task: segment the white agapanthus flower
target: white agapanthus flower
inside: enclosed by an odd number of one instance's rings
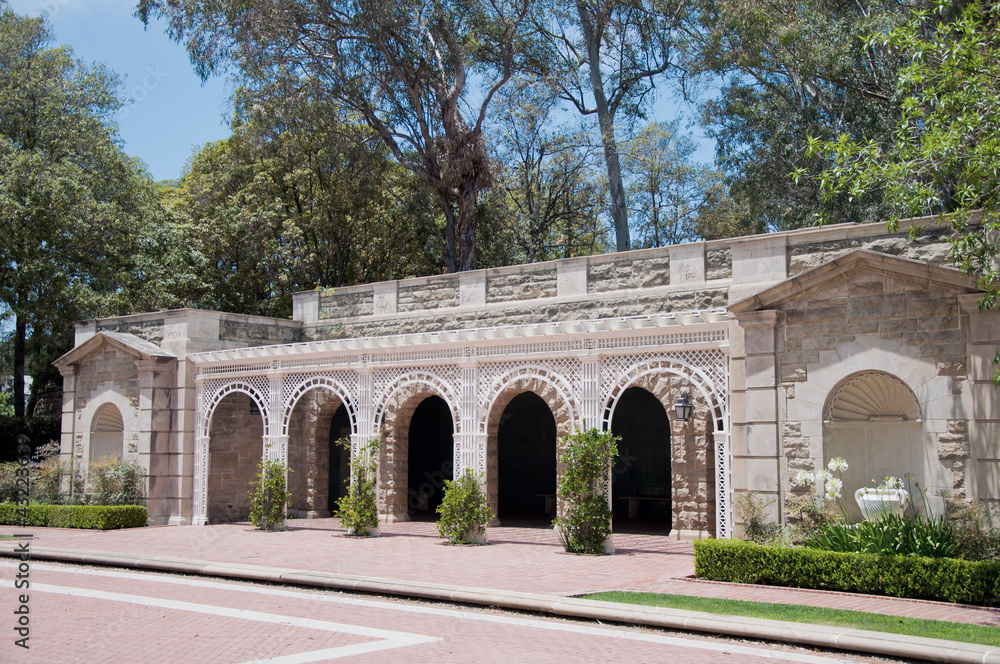
[[[845,472],[848,468],[848,464],[844,458],[840,457],[837,457],[830,460],[828,464],[828,468],[830,472]]]
[[[838,478],[831,478],[827,479],[825,485],[825,496],[827,500],[835,500],[840,498],[843,487],[843,482]]]
[[[800,470],[796,475],[792,483],[796,486],[807,486],[813,484],[814,478],[813,473],[805,471]]]

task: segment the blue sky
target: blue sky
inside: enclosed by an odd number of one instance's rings
[[[156,181],[179,177],[187,160],[199,146],[229,136],[228,120],[230,88],[222,79],[214,78],[203,84],[194,73],[184,48],[166,37],[162,23],[151,23],[147,30],[133,14],[138,0],[8,0],[9,7],[19,14],[37,16],[47,13],[57,43],[71,46],[77,58],[89,63],[104,62],[123,79],[125,96],[132,100],[118,115],[120,131],[126,153],[143,159]],[[650,115],[650,120],[669,120],[678,112],[690,118],[691,110],[680,106],[666,94],[661,94]],[[704,138],[698,127],[691,130],[701,147],[694,158],[709,164],[713,158],[714,143]]]
[[[204,86],[194,73],[184,49],[166,36],[162,24],[153,23],[147,30],[133,14],[137,0],[8,0],[9,7],[18,14],[36,16],[47,13],[55,36],[55,43],[71,45],[76,57],[88,63],[104,62],[123,79],[125,95],[133,101],[117,115],[125,151],[144,160],[156,180],[177,178],[196,147],[230,135],[227,123],[229,90],[222,79],[211,79]]]

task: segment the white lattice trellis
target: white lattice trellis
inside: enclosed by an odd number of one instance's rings
[[[264,432],[269,431],[269,425],[271,416],[269,404],[270,386],[270,379],[265,376],[253,376],[249,377],[224,379],[211,379],[206,381],[202,394],[200,431],[202,436],[208,437],[213,414],[220,401],[233,392],[239,392],[247,395],[254,401],[261,413],[264,423]]]
[[[374,420],[376,428],[380,424],[386,408],[394,394],[408,385],[418,384],[426,386],[429,390],[436,393],[444,399],[452,413],[454,426],[458,429],[461,419],[461,370],[456,364],[439,366],[423,367],[419,369],[404,369],[400,368],[375,370],[374,377],[373,401],[375,405]]]
[[[503,390],[515,381],[525,379],[536,379],[553,387],[568,406],[572,424],[579,423],[579,417],[575,404],[580,403],[576,397],[582,393],[581,363],[579,359],[570,357],[543,361],[511,361],[492,363],[484,363],[480,368],[479,414],[477,432],[485,435],[489,414],[493,405]]]
[[[339,371],[316,374],[295,374],[284,376],[282,387],[282,418],[281,435],[287,436],[291,418],[297,403],[307,392],[313,389],[326,389],[335,394],[345,406],[349,414],[352,431],[357,431],[357,411],[356,406],[358,395],[358,382],[357,373],[352,371]]]

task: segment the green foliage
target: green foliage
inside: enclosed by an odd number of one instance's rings
[[[871,33],[888,31],[906,21],[906,3],[863,0],[849,3],[830,0],[740,2],[736,0],[699,0],[685,5],[681,68],[696,82],[686,80],[685,92],[702,88],[711,91],[711,98],[700,106],[707,136],[716,140],[716,164],[725,174],[739,221],[727,226],[742,233],[792,229],[812,225],[818,212],[837,222],[863,221],[880,215],[878,202],[862,207],[852,203],[847,195],[824,199],[817,182],[806,178],[793,180],[788,175],[797,169],[817,176],[826,165],[817,155],[805,155],[801,148],[809,135],[831,138],[843,132],[869,135],[877,140],[891,135],[893,122],[898,116],[890,101],[899,59],[882,47],[867,45],[863,38]]]
[[[869,553],[883,555],[919,556],[937,558],[950,558],[960,554],[960,544],[955,537],[949,524],[944,517],[925,517],[920,514],[905,516],[886,513],[875,519],[863,521],[857,524],[848,524],[837,522],[828,523],[805,542],[806,547],[831,551]]]
[[[351,473],[347,494],[340,498],[335,516],[340,519],[341,525],[348,530],[348,534],[356,536],[367,536],[378,527],[379,519],[377,493],[377,474],[381,441],[375,438],[351,455],[350,467]],[[338,445],[351,451],[350,439],[344,438],[337,441]]]
[[[721,581],[844,591],[899,597],[934,599],[960,603],[979,604],[991,603],[1000,599],[1000,561],[969,561],[947,558],[928,558],[916,556],[888,556],[860,553],[845,553],[804,548],[760,546],[752,543],[733,540],[701,540],[695,542],[695,575],[699,578]]]
[[[146,525],[148,517],[146,507],[137,505],[109,506],[85,505],[53,505],[31,504],[26,506],[26,510],[18,505],[7,503],[0,503],[0,524],[9,525],[72,528],[104,530],[141,527]]]
[[[249,493],[251,504],[250,519],[255,527],[262,530],[273,531],[283,529],[285,518],[285,510],[291,498],[291,493],[287,491],[285,474],[287,469],[282,461],[262,457],[259,463],[257,477]]]
[[[946,504],[946,516],[962,558],[969,560],[989,560],[1000,561],[1000,530],[996,526],[1000,521],[996,510],[979,503],[948,500]]]
[[[461,543],[466,544],[480,543],[485,535],[485,527],[492,517],[482,485],[484,480],[481,474],[477,475],[468,467],[457,481],[445,480],[445,494],[437,510],[440,515],[437,527],[440,536],[453,544]]]
[[[894,125],[891,136],[866,132],[842,133],[835,137],[811,136],[806,152],[830,165],[818,180],[825,199],[846,195],[858,201],[878,200],[891,208],[890,227],[902,216],[939,215],[954,231],[951,260],[963,270],[977,277],[984,296],[980,306],[991,309],[1000,306],[1000,274],[997,270],[997,234],[1000,230],[1000,207],[997,196],[1000,174],[995,166],[1000,156],[1000,107],[995,103],[1000,75],[1000,26],[996,19],[1000,6],[990,0],[978,0],[960,3],[941,2],[913,13],[911,21],[893,30],[872,31],[866,48],[887,50],[906,64],[893,79]]]
[[[743,539],[758,544],[770,544],[781,534],[781,525],[774,522],[768,522],[766,509],[777,501],[773,500],[765,502],[760,499],[755,492],[750,491],[747,495],[741,496],[737,502],[737,508],[743,531]]]
[[[143,481],[145,477],[145,472],[141,466],[131,460],[112,458],[104,458],[89,464],[88,474],[90,481],[89,491],[91,503],[99,505],[138,505],[144,497],[144,490]]]
[[[564,503],[564,516],[556,518],[553,523],[559,533],[567,552],[576,553],[598,554],[603,552],[605,542],[610,535],[612,514],[608,501],[610,467],[617,453],[617,437],[610,432],[603,432],[593,428],[586,431],[576,431],[564,439],[565,448],[560,457],[564,470],[557,489],[558,499]]]

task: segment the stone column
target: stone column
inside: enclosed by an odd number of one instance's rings
[[[178,513],[180,508],[182,477],[182,460],[176,449],[177,433],[174,426],[176,371],[176,359],[156,358],[134,361],[138,371],[139,405],[137,416],[137,440],[124,440],[124,455],[135,454],[138,462],[147,473],[147,507],[150,521],[155,524],[166,524],[170,516]]]
[[[60,448],[60,457],[63,462],[69,461],[71,465],[71,475],[75,475],[75,470],[77,466],[76,443],[76,383],[78,372],[78,365],[60,366],[59,371],[63,378],[61,425]]]
[[[997,490],[1000,485],[1000,449],[996,446],[1000,436],[1000,397],[994,382],[997,370],[993,363],[1000,340],[1000,311],[979,311],[980,294],[959,295],[962,324],[968,328],[967,380],[961,398],[968,422],[949,422],[949,435],[938,437],[938,450],[943,462],[951,461],[953,488],[961,488],[966,499],[997,504],[1000,500]],[[953,459],[943,457],[942,453],[950,455]]]
[[[771,507],[772,517],[776,522],[780,518],[778,507],[780,492],[779,474],[775,334],[779,313],[773,309],[739,313],[732,332],[730,364],[731,412],[732,487],[734,494],[752,491],[761,494],[765,500],[776,499]],[[731,514],[736,507],[734,502],[727,507]]]

